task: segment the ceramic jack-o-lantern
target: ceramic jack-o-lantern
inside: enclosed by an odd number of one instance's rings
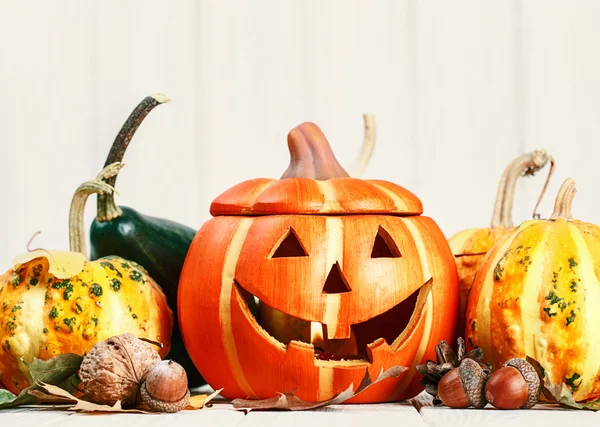
[[[297,397],[312,402],[327,399],[353,385],[357,389],[366,371],[374,378],[396,364],[409,368],[398,376],[380,381],[347,403],[382,402],[411,398],[423,390],[415,366],[435,357],[435,347],[440,341],[454,339],[458,307],[458,279],[455,262],[444,235],[432,219],[421,215],[423,205],[413,193],[389,181],[352,179],[336,160],[324,135],[314,123],[304,123],[291,131],[287,138],[292,162],[280,179],[253,179],[234,186],[215,199],[210,207],[213,217],[203,225],[193,241],[184,264],[179,287],[179,316],[183,337],[190,356],[205,379],[226,398],[268,398],[295,389]]]

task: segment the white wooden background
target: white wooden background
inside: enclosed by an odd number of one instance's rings
[[[100,171],[113,138],[132,109],[146,95],[162,91],[174,101],[156,109],[147,118],[130,146],[118,183],[118,202],[151,215],[171,218],[197,228],[207,219],[210,200],[235,183],[258,176],[279,177],[288,165],[286,135],[291,128],[308,119],[321,125],[342,164],[349,167],[359,150],[363,133],[362,113],[375,114],[377,145],[365,177],[392,180],[420,195],[427,214],[437,220],[447,236],[466,227],[489,225],[497,183],[504,166],[518,154],[545,147],[556,157],[557,170],[540,213],[550,216],[553,194],[568,175],[579,184],[573,213],[582,219],[600,223],[599,173],[600,135],[600,2],[593,0],[570,2],[556,0],[466,1],[388,0],[122,1],[20,1],[0,0],[0,170],[1,220],[0,266],[4,271],[34,232],[42,230],[34,246],[67,249],[67,211],[74,188]],[[530,217],[544,175],[519,183],[514,216],[516,222]],[[90,222],[96,203],[90,203],[86,216]]]

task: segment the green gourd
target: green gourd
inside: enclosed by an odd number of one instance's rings
[[[188,376],[189,387],[197,387],[205,384],[186,351],[180,332],[177,313],[177,295],[179,278],[184,260],[197,230],[170,220],[145,215],[129,207],[116,205],[113,194],[98,196],[97,215],[90,228],[90,259],[94,260],[109,255],[116,255],[136,262],[145,268],[149,274],[161,287],[167,298],[167,302],[174,314],[174,324],[169,357],[183,366]],[[157,106],[170,100],[161,94],[147,97],[136,107],[122,127],[114,141],[104,166],[121,161],[128,145],[144,118]],[[114,188],[117,176],[104,180]]]

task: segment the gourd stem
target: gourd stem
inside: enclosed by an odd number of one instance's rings
[[[504,202],[505,202],[505,193],[507,178],[512,162],[504,169],[498,188],[494,208],[491,224],[491,228],[495,228],[501,226],[501,220]]]
[[[576,192],[575,182],[572,178],[567,178],[560,188],[557,195],[555,201],[553,214],[551,215],[550,220],[554,220],[561,218],[569,221],[573,221],[571,210],[573,199]]]
[[[115,163],[106,167],[99,173],[95,179],[84,183],[78,187],[72,199],[69,215],[69,241],[70,251],[75,252],[79,252],[87,257],[87,249],[84,222],[84,218],[85,206],[88,198],[91,194],[108,195],[114,193],[114,188],[105,181],[117,175],[123,165],[120,163]]]
[[[548,154],[546,150],[535,150],[533,152],[519,156],[508,166],[508,172],[506,179],[504,197],[501,214],[499,222],[500,226],[507,228],[513,227],[512,212],[517,181],[520,176],[534,175],[539,170],[545,166],[549,160],[553,166],[554,162],[553,157]],[[547,187],[546,183],[536,206],[537,207]]]
[[[350,175],[352,176],[359,177],[362,175],[368,164],[372,155],[376,139],[375,130],[375,125],[374,116],[369,114],[363,114],[364,126],[364,134],[363,143],[359,154],[352,167]]]
[[[554,170],[555,164],[553,159],[551,159],[550,162],[550,166],[548,174],[543,188],[539,196],[533,211],[532,218],[536,219],[540,219],[540,215],[536,212],[546,191],[551,177]]]
[[[122,162],[125,152],[132,138],[144,119],[156,106],[171,100],[163,94],[154,94],[143,99],[132,112],[121,128],[112,145],[104,166],[106,167],[117,162]],[[99,194],[98,198],[97,215],[97,220],[101,222],[113,219],[121,215],[123,211],[115,204],[113,192],[105,194]],[[114,188],[116,182],[117,176],[115,175],[106,180],[107,184]]]

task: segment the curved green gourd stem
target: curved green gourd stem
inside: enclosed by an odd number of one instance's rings
[[[87,252],[84,223],[84,216],[85,206],[88,198],[91,194],[110,195],[114,194],[114,188],[106,182],[117,175],[118,171],[122,168],[122,164],[118,163],[114,163],[104,168],[97,176],[94,180],[87,181],[78,187],[72,199],[69,215],[69,239],[70,251],[82,253],[87,258]]]
[[[170,99],[162,94],[157,94],[146,97],[142,100],[132,112],[121,128],[113,143],[105,163],[105,167],[118,162],[121,163],[126,150],[132,138],[144,119],[156,106],[170,101]],[[98,195],[97,218],[98,221],[108,221],[122,215],[120,208],[115,204],[113,192]],[[113,188],[116,184],[117,174],[104,181]]]

